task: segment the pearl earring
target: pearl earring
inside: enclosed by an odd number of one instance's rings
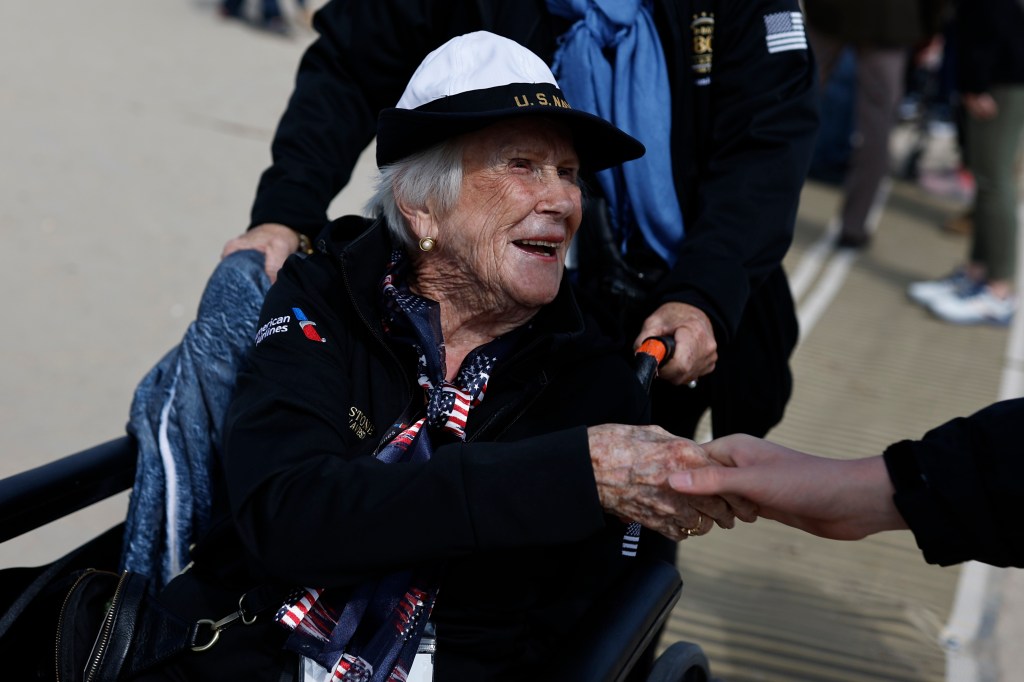
[[[425,237],[420,239],[418,244],[421,251],[426,252],[431,251],[434,247],[436,242],[434,238],[430,237]]]

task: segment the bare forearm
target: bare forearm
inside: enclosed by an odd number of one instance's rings
[[[835,459],[810,455],[753,437],[738,435],[716,440],[704,446],[709,455],[726,467],[677,472],[669,478],[673,489],[689,494],[717,495],[728,494],[741,496],[758,506],[758,516],[773,519],[813,534],[834,539],[854,540],[880,531],[907,528],[893,501],[894,489],[881,456],[851,460]]]

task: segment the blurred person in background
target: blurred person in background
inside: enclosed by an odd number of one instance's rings
[[[279,0],[259,0],[259,16],[252,23],[259,29],[283,36],[289,35],[293,28],[282,11]],[[242,0],[221,0],[219,7],[220,15],[225,18],[249,21],[244,11],[246,3]],[[299,17],[299,21],[308,26],[311,21],[311,11],[306,8],[306,0],[294,0]]]
[[[926,44],[938,32],[946,4],[945,0],[804,0],[809,39],[819,65],[819,76],[822,82],[827,82],[844,48],[854,48],[856,63],[854,133],[851,157],[845,179],[838,247],[865,248],[870,241],[867,219],[890,165],[889,140],[896,119],[897,107],[905,91],[904,84],[908,58],[912,48]]]
[[[973,223],[971,243],[967,261],[946,277],[911,284],[907,294],[942,320],[959,324],[1009,324],[1017,307],[1016,277],[1019,234],[1019,214],[1020,155],[1024,133],[1024,3],[1020,0],[976,0],[957,4],[957,26],[959,46],[957,73],[961,101],[967,116],[966,133],[967,155],[975,179],[976,189],[971,215]]]

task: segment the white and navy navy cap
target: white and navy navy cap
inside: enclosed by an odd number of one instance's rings
[[[382,111],[379,115],[376,154],[379,168],[455,136],[477,130],[503,119],[528,115],[548,116],[565,124],[572,134],[576,151],[585,170],[597,171],[640,157],[646,152],[643,144],[600,117],[570,107],[549,68],[538,56],[512,40],[484,31],[457,36],[427,55],[415,72],[396,106]]]

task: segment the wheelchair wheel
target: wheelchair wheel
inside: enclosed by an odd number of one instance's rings
[[[711,682],[710,670],[707,658],[698,644],[680,641],[671,645],[656,659],[645,682]]]

